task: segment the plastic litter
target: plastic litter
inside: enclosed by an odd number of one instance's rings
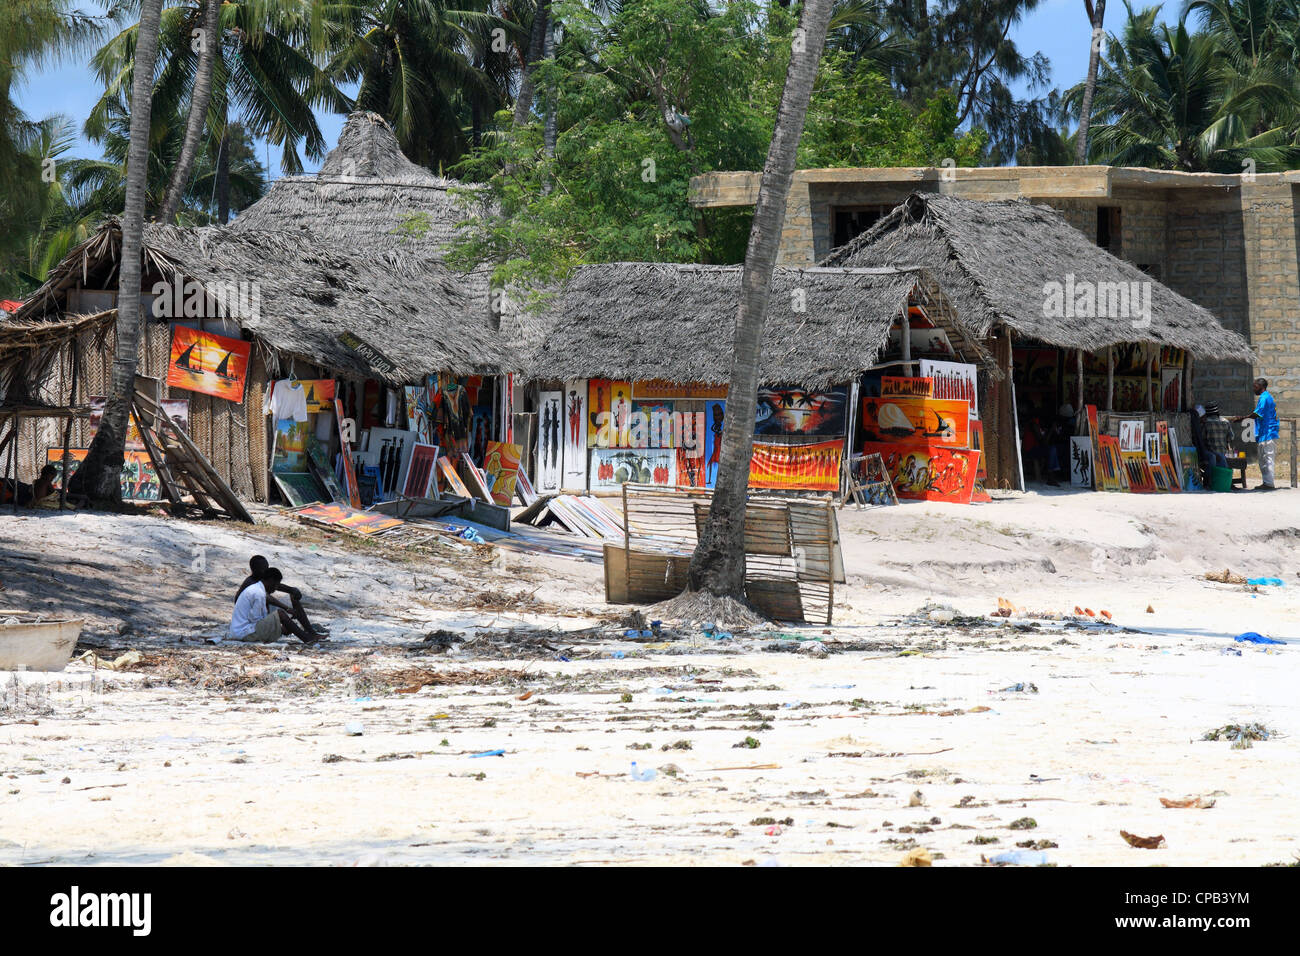
[[[474,753],[469,755],[470,758],[475,758],[497,756],[504,756],[505,752],[504,749],[496,749],[487,751]]]
[[[643,638],[649,638],[657,635],[657,631],[649,630],[628,629],[624,632],[626,637],[633,640]]]
[[[1285,642],[1267,637],[1255,632],[1245,632],[1234,637],[1234,641],[1256,644],[1269,645],[1277,645],[1284,644]]]
[[[637,762],[633,761],[631,764],[631,769],[630,774],[633,779],[639,781],[653,781],[657,775],[657,771],[653,768],[639,768]]]
[[[1020,682],[1007,687],[1001,688],[999,692],[1032,693],[1038,693],[1038,689],[1036,685],[1030,682]]]
[[[625,659],[625,652],[620,650],[615,650],[610,653],[610,657],[613,659]]]
[[[1267,577],[1260,577],[1247,579],[1247,584],[1257,586],[1285,586],[1285,581],[1279,578]]]
[[[350,736],[360,736],[364,734],[364,728],[362,723],[358,722],[350,722],[345,725],[345,733]]]
[[[714,624],[711,623],[703,626],[702,633],[710,639],[719,641],[732,639],[733,635],[730,632],[718,630]]]
[[[998,854],[988,858],[988,862],[996,864],[1029,865],[1042,865],[1048,862],[1047,852],[1027,850],[1016,850]]]

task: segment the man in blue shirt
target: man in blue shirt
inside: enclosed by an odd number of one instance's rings
[[[1253,385],[1254,392],[1258,397],[1257,404],[1251,415],[1256,421],[1255,425],[1259,465],[1263,482],[1254,490],[1270,491],[1275,489],[1274,462],[1276,443],[1279,433],[1279,425],[1274,399],[1268,391],[1268,381],[1263,378],[1256,378]]]

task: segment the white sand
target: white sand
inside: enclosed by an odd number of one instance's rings
[[[114,650],[190,646],[196,659],[237,652],[191,643],[221,627],[248,553],[264,552],[324,605],[336,639],[322,651],[281,650],[282,660],[248,657],[249,672],[280,671],[272,685],[223,695],[188,686],[146,687],[150,672],[104,675],[111,689],[95,690],[89,667],[76,663],[61,675],[0,675],[0,863],[714,863],[897,863],[911,840],[941,856],[935,865],[972,865],[1025,839],[1054,841],[1047,858],[1061,865],[1254,865],[1291,860],[1300,850],[1300,809],[1293,797],[1300,716],[1300,647],[1232,644],[1243,629],[1300,641],[1295,545],[1300,536],[1300,494],[1287,490],[1268,495],[1030,495],[973,508],[918,504],[840,515],[851,582],[837,592],[837,625],[800,632],[861,647],[821,659],[762,650],[769,640],[668,645],[553,643],[571,662],[544,651],[526,661],[407,656],[402,649],[433,628],[507,627],[529,619],[570,630],[591,623],[558,610],[602,611],[599,566],[537,556],[392,562],[306,536],[173,520],[82,515],[0,519],[0,605],[87,613],[89,639]],[[972,615],[992,612],[999,596],[1038,610],[1107,609],[1127,631],[1017,630],[1018,621],[969,629],[897,622],[930,599]],[[356,664],[359,681],[393,667],[529,671],[510,685],[427,686],[411,695],[327,683],[312,695],[313,673]],[[543,612],[487,612],[451,607],[470,591],[531,593]],[[1216,725],[1259,721],[1284,735],[1241,750],[1199,738]],[[1200,580],[1206,569],[1285,578],[1287,587],[1250,590]],[[1158,799],[1201,794],[1217,801],[1211,810],[1162,809]],[[643,783],[626,775],[631,762],[681,770]],[[1129,848],[1118,830],[1167,839],[1156,852]],[[1036,684],[1038,694],[1000,691],[1018,681]],[[193,570],[194,548],[207,545],[205,568]],[[1026,815],[1038,823],[1031,831],[1006,826]],[[794,822],[767,836],[766,817]],[[497,748],[507,755],[472,759],[467,753]],[[762,742],[758,749],[732,747],[748,736]],[[777,769],[715,769],[777,763]],[[686,739],[690,750],[660,749]]]

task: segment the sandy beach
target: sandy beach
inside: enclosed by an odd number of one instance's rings
[[[1300,811],[1292,797],[1300,715],[1299,493],[1289,489],[1266,495],[1133,495],[1028,493],[969,508],[924,504],[839,513],[849,584],[837,589],[834,626],[774,627],[716,642],[691,627],[669,628],[660,640],[628,640],[622,620],[629,608],[604,605],[599,564],[450,543],[410,554],[305,528],[263,508],[256,528],[160,518],[58,513],[0,518],[0,606],[86,618],[79,656],[62,674],[0,673],[0,864],[230,864],[895,864],[922,847],[937,866],[971,866],[1021,848],[1056,866],[1292,864],[1300,852]],[[223,631],[249,554],[267,554],[332,629],[321,647],[205,644]],[[1202,737],[1218,727],[1256,724],[1269,733],[1248,747]],[[1284,587],[1221,583],[1204,576],[1225,569],[1243,577],[1281,578]],[[1119,832],[1165,839],[1154,851],[1129,846]],[[1167,808],[1160,801],[1198,797],[1209,809]],[[1263,646],[1233,640],[1248,630],[1284,643]],[[992,617],[1001,597],[1018,609],[1010,618]],[[114,671],[106,665],[133,650],[141,658]]]

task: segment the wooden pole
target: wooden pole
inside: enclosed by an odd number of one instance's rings
[[[1191,411],[1194,407],[1193,394],[1193,364],[1194,360],[1191,352],[1186,352],[1184,365],[1183,386],[1184,393],[1183,410]]]
[[[903,362],[907,368],[907,375],[914,375],[915,373],[911,366],[911,356],[910,333],[911,329],[910,320],[910,306],[905,304],[903,311],[901,325],[901,334],[902,358]]]
[[[1114,351],[1113,346],[1107,346],[1107,390],[1106,411],[1109,413],[1114,411]]]
[[[62,461],[65,475],[60,487],[59,504],[59,511],[65,510],[68,485],[66,472],[70,455],[70,437],[75,418],[70,414],[64,430],[63,453]],[[80,352],[77,341],[73,340],[73,350],[69,406],[75,406],[77,402],[77,389],[80,367]]]
[[[1146,367],[1146,373],[1145,406],[1147,412],[1153,412],[1153,403],[1151,391],[1153,366],[1156,358],[1153,356],[1148,359]]]
[[[1084,370],[1083,349],[1076,350],[1078,384],[1077,387],[1077,395],[1076,414],[1082,413],[1084,409]]]

